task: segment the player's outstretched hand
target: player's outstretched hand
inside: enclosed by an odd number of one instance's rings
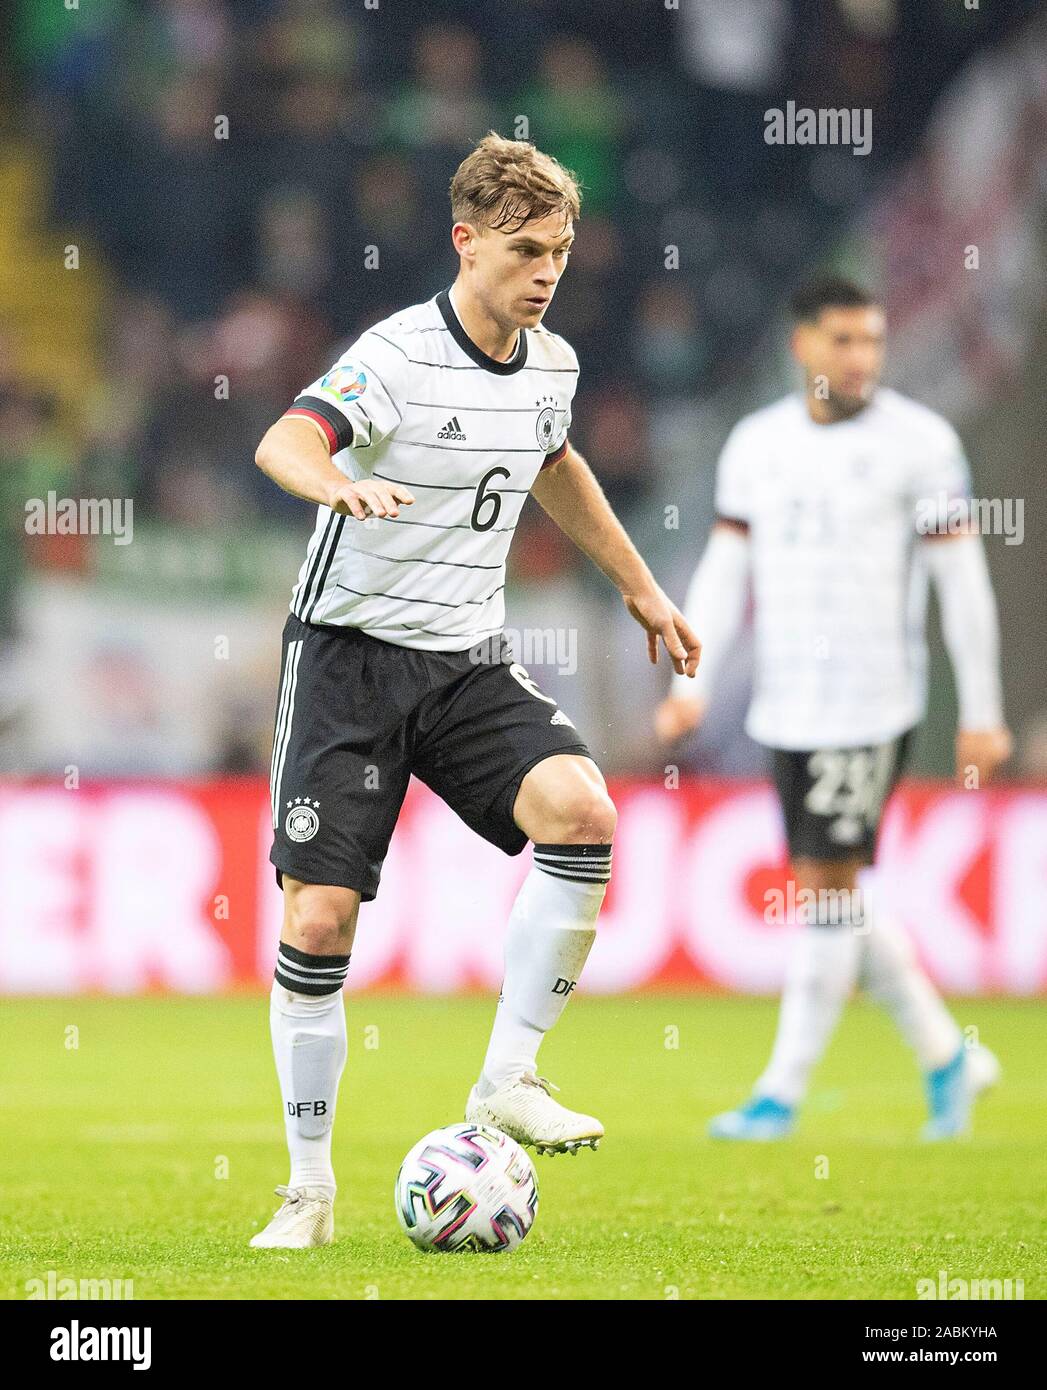
[[[666,745],[674,743],[699,725],[705,713],[705,702],[699,698],[679,696],[668,696],[657,706],[654,718],[654,729],[659,742]]]
[[[980,786],[991,781],[998,767],[1010,757],[1013,749],[1012,735],[1006,727],[984,730],[958,730],[956,738],[956,781],[961,786],[970,786],[970,769],[976,769],[977,779],[975,785]]]
[[[371,479],[367,479],[354,482],[348,481],[334,485],[329,495],[328,506],[337,513],[352,516],[362,522],[371,516],[395,518],[399,515],[399,504],[408,505],[414,501],[413,495],[402,485]]]
[[[623,596],[628,612],[646,629],[649,658],[652,663],[657,663],[659,637],[664,644],[677,674],[694,675],[700,660],[701,644],[684,617],[657,585],[645,593]]]

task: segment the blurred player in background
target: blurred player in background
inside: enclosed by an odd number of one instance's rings
[[[973,766],[984,783],[1011,751],[1001,703],[997,613],[980,537],[969,524],[969,471],[954,428],[931,410],[879,384],[885,349],[885,314],[872,296],[846,280],[826,277],[797,293],[792,350],[805,375],[805,389],[744,418],[733,429],[718,463],[715,525],[688,592],[685,615],[703,638],[703,662],[695,682],[677,681],[656,714],[656,732],[665,743],[677,739],[700,724],[721,658],[737,636],[752,589],[756,674],[747,732],[773,751],[773,776],[782,806],[797,902],[813,905],[788,972],[772,1056],[747,1103],[712,1120],[710,1134],[725,1139],[774,1139],[790,1133],[810,1078],[857,980],[888,1009],[924,1071],[929,1112],[926,1138],[948,1138],[966,1130],[974,1097],[998,1076],[998,1062],[986,1048],[965,1046],[961,1031],[921,969],[908,941],[858,879],[873,857],[880,819],[926,701],[925,611],[928,573],[935,584],[958,695],[957,776]]]
[[[571,721],[514,660],[503,632],[506,557],[522,507],[530,494],[618,587],[630,613],[646,629],[651,660],[663,641],[678,674],[694,673],[700,647],[621,527],[586,463],[567,441],[579,365],[572,347],[541,324],[568,259],[580,194],[571,173],[528,143],[488,134],[451,180],[452,239],[461,267],[452,287],[367,329],[323,378],[308,386],[259,444],[257,463],[283,489],[320,506],[287,621],[271,774],[275,864],[286,908],[271,1001],[271,1029],[292,1164],[282,1207],[250,1244],[269,1248],[323,1245],[332,1239],[335,1185],[330,1142],[338,1087],[347,1053],[342,995],[360,903],[376,897],[381,869],[411,774],[423,780],[477,833],[510,855],[534,841],[534,864],[515,901],[508,924],[503,985],[487,1053],[466,1107],[466,1120],[494,1126],[543,1153],[595,1147],[604,1131],[598,1119],[560,1106],[535,1068],[539,1043],[561,1014],[589,954],[610,871],[615,812],[599,769]]]

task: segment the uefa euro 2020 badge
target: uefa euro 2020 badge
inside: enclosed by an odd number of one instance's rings
[[[322,380],[321,390],[341,403],[351,402],[360,398],[365,392],[367,385],[367,377],[365,371],[352,362],[347,362],[335,366]]]
[[[292,801],[287,801],[288,810],[285,822],[285,831],[289,839],[300,844],[311,839],[318,833],[320,822],[318,813],[319,801],[297,797]]]

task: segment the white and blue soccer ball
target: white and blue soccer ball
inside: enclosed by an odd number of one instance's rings
[[[538,1206],[538,1186],[533,1164],[523,1148],[509,1136],[492,1128],[465,1122],[432,1131],[416,1143],[402,1162],[395,1186],[396,1211],[402,1229],[417,1247],[425,1251],[510,1251],[520,1244],[532,1226]]]

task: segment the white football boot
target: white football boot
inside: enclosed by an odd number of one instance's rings
[[[279,1186],[274,1191],[285,1200],[266,1227],[250,1240],[250,1247],[294,1249],[318,1247],[330,1244],[333,1238],[333,1200],[317,1189]]]
[[[478,1097],[476,1087],[471,1090],[465,1113],[467,1122],[495,1127],[526,1147],[533,1146],[538,1154],[575,1153],[582,1147],[597,1148],[604,1133],[603,1125],[594,1117],[568,1110],[553,1099],[550,1092],[559,1088],[533,1072],[510,1078],[484,1099]]]

